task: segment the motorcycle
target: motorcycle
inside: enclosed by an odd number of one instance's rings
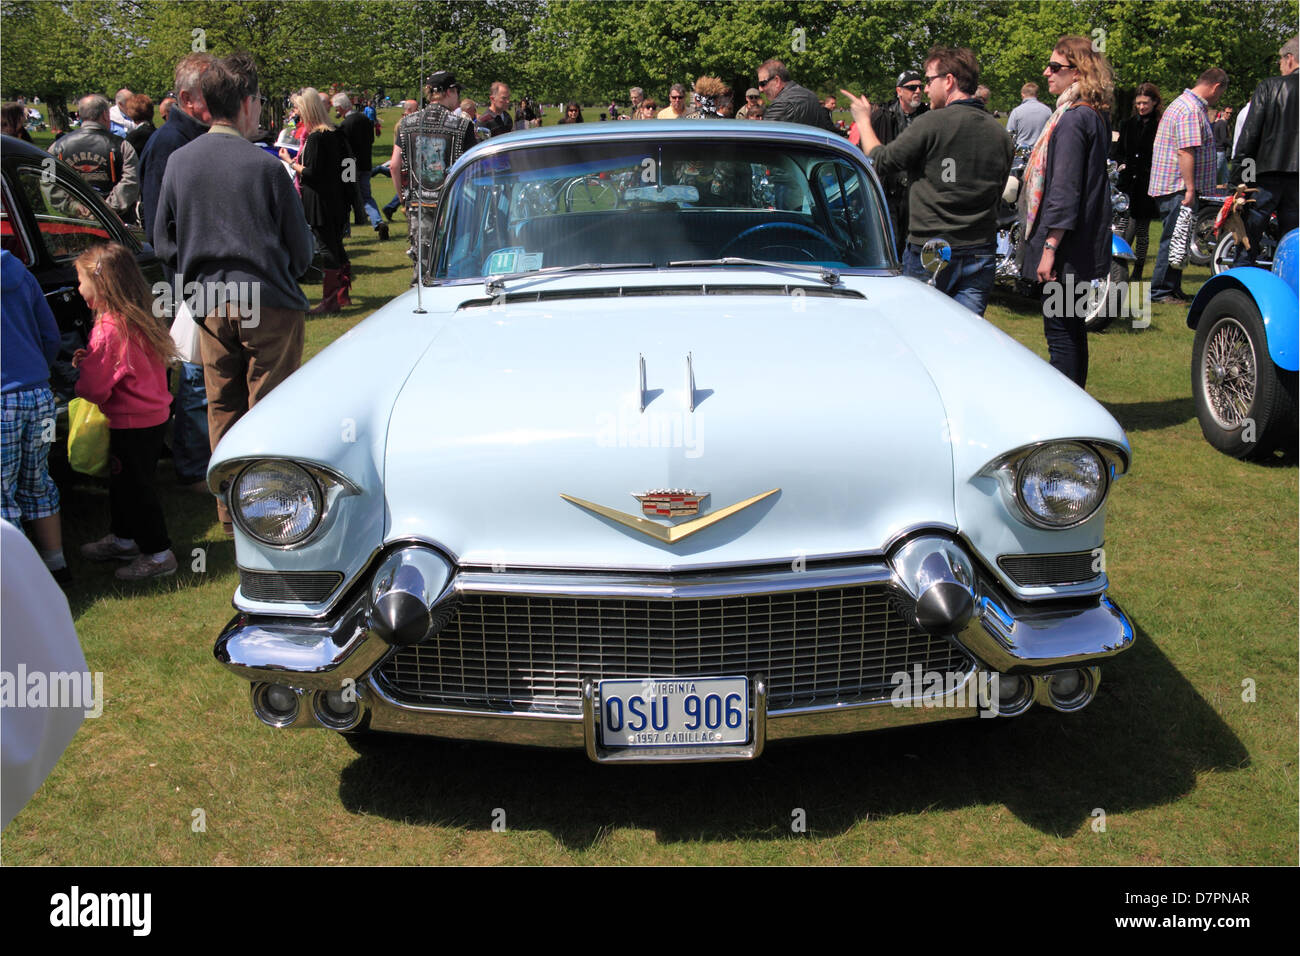
[[[1218,275],[1232,268],[1237,254],[1237,239],[1233,230],[1225,227],[1227,223],[1217,222],[1216,227],[1220,236],[1215,247],[1211,264],[1213,274]],[[1256,259],[1255,266],[1266,269],[1271,269],[1281,235],[1280,225],[1276,212],[1272,212],[1259,238],[1260,247]],[[1241,196],[1235,199],[1240,213],[1246,214],[1246,205],[1253,200],[1246,200],[1244,191]],[[1226,219],[1222,215],[1219,220]]]
[[[1216,194],[1199,197],[1197,210],[1194,221],[1188,257],[1190,263],[1199,266],[1211,265],[1218,242],[1217,227],[1216,223],[1222,207],[1227,198],[1226,194]]]
[[[1107,161],[1112,206],[1111,265],[1107,278],[1091,280],[1092,290],[1084,316],[1085,329],[1090,332],[1098,332],[1106,328],[1124,309],[1125,298],[1116,291],[1126,286],[1135,255],[1123,236],[1129,205],[1129,197],[1117,188],[1118,166],[1114,161]],[[1020,277],[1020,268],[1023,257],[1021,230],[1023,226],[1016,201],[1031,151],[1029,147],[1020,147],[1014,152],[1011,175],[1016,180],[1016,189],[1008,188],[999,207],[998,216],[996,284],[1005,289],[1030,298],[1036,296],[1036,286]]]

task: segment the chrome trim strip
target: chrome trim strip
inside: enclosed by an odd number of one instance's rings
[[[685,580],[676,576],[662,577],[620,574],[590,575],[565,574],[531,575],[527,574],[460,571],[453,580],[452,587],[459,595],[478,594],[534,596],[642,598],[653,600],[694,600],[762,593],[775,593],[872,584],[889,584],[893,579],[893,571],[883,562],[842,568],[796,572],[789,571],[711,576],[701,581]]]
[[[693,354],[689,351],[686,356],[687,374],[687,380],[686,384],[687,390],[689,411],[694,412],[696,405],[696,389],[694,372],[693,367]]]
[[[801,556],[806,564],[853,561],[883,561],[885,555],[902,541],[919,533],[936,532],[958,535],[957,527],[942,523],[926,522],[906,526],[893,533],[881,549],[801,555],[793,553],[787,556],[764,557],[749,560],[708,563],[675,563],[667,568],[661,565],[624,564],[619,566],[619,573],[638,573],[668,575],[769,566],[780,564],[788,566]],[[443,543],[433,539],[406,537],[386,542],[369,557],[362,571],[368,569],[379,552],[407,545],[422,545],[432,547],[446,556],[459,568],[470,570],[488,566],[460,560],[458,555]],[[550,565],[511,564],[512,571],[525,571],[549,574],[563,574],[571,572],[609,572],[609,565],[589,566],[573,564],[558,567]],[[962,538],[963,546],[972,554],[978,554],[966,539]],[[355,576],[344,583],[349,588],[356,580]]]

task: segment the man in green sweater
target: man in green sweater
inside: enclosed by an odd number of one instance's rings
[[[930,238],[944,238],[952,247],[951,263],[936,277],[936,287],[982,317],[995,279],[997,210],[1010,170],[1013,152],[1012,139],[975,96],[979,73],[978,62],[970,49],[934,47],[926,57],[924,79],[932,110],[916,118],[893,142],[883,146],[871,128],[869,99],[843,91],[849,98],[854,118],[862,135],[861,145],[881,178],[905,171],[910,181],[908,234],[903,256],[903,273],[922,280],[929,278],[920,261],[920,249]]]

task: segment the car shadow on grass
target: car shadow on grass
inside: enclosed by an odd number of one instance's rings
[[[1121,403],[1117,402],[1102,402],[1103,407],[1114,417],[1127,432],[1158,430],[1179,425],[1196,418],[1195,400],[1189,396],[1159,401]]]
[[[609,767],[591,764],[580,751],[548,751],[375,734],[355,742],[359,755],[340,775],[340,800],[349,811],[422,824],[488,830],[499,807],[510,829],[546,830],[569,850],[589,850],[613,827],[653,830],[659,842],[789,839],[794,821],[802,819],[812,837],[841,834],[870,818],[1005,806],[1022,822],[1049,836],[1067,836],[1087,825],[1098,809],[1110,815],[1176,802],[1194,788],[1198,771],[1239,769],[1249,765],[1249,754],[1234,733],[1170,662],[1150,636],[1139,628],[1137,642],[1131,652],[1105,667],[1097,699],[1083,712],[1066,716],[1037,706],[1018,719],[970,719],[840,738],[772,743],[758,760],[746,763]]]

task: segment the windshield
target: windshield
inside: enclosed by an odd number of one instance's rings
[[[472,162],[447,189],[436,241],[435,276],[442,279],[471,279],[567,266],[634,263],[663,267],[681,261],[744,258],[837,268],[885,269],[891,265],[876,196],[861,167],[830,151],[778,143],[677,140],[661,144],[621,140],[607,143],[562,144],[501,151]]]

